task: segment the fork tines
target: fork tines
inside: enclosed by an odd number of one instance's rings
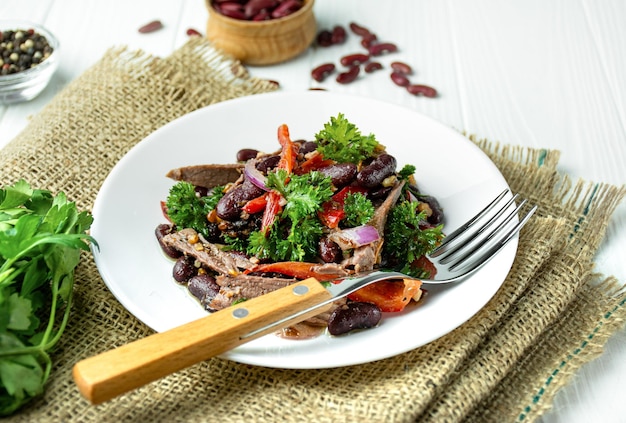
[[[447,270],[451,272],[472,272],[480,267],[499,252],[519,231],[536,211],[537,206],[532,207],[521,219],[517,220],[518,214],[528,201],[524,199],[516,205],[515,203],[519,196],[516,194],[506,199],[510,189],[506,189],[474,217],[450,234],[446,236],[442,242],[429,256],[440,265],[447,265]]]

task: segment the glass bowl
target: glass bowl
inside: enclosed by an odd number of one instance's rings
[[[0,31],[17,30],[27,31],[31,29],[46,38],[47,42],[53,49],[51,55],[36,65],[25,70],[5,75],[0,74],[0,104],[9,104],[22,102],[30,100],[40,94],[47,85],[58,66],[59,58],[59,43],[56,37],[46,29],[40,25],[31,22],[23,21],[16,21],[0,20]]]

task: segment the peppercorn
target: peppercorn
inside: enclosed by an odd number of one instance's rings
[[[45,60],[52,54],[53,50],[45,36],[41,35],[32,29],[18,29],[12,30],[0,31],[0,75],[6,75],[15,73],[29,69],[36,66]]]

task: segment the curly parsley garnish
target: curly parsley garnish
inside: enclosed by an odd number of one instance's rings
[[[184,181],[180,181],[171,187],[166,202],[167,214],[173,224],[180,228],[191,228],[204,235],[207,235],[207,214],[214,209],[220,199],[224,194],[223,187],[219,186],[213,188],[209,195],[205,196],[198,195],[193,184]]]
[[[416,169],[417,168],[413,165],[405,165],[398,173],[398,178],[406,180],[407,179],[415,173]]]
[[[286,203],[282,211],[267,233],[256,231],[250,234],[247,252],[263,259],[267,258],[277,261],[303,261],[314,258],[317,254],[317,246],[323,230],[322,224],[317,216],[317,211],[321,209],[321,205],[333,195],[331,179],[316,171],[301,175],[288,175],[283,169],[268,173],[267,186],[279,192],[285,198]]]
[[[402,201],[391,209],[386,223],[385,232],[384,254],[391,258],[392,263],[395,269],[415,277],[420,277],[422,273],[421,269],[415,269],[412,265],[414,261],[433,250],[443,237],[442,231],[443,225],[427,229],[420,229],[419,223],[427,218],[424,212],[417,212],[418,202]]]
[[[363,136],[354,124],[350,123],[343,114],[339,113],[337,117],[331,117],[329,122],[325,124],[323,130],[316,134],[316,140],[318,144],[317,150],[327,159],[334,160],[338,162],[348,162],[356,164],[370,157],[379,144],[373,134]]]
[[[283,213],[290,217],[292,220],[297,221],[315,214],[321,207],[321,205],[333,195],[331,179],[316,171],[311,172],[303,175],[290,175],[289,179],[285,170],[280,169],[274,172],[270,172],[267,177],[267,186],[276,190],[285,198],[287,202],[284,208]]]
[[[371,201],[362,193],[357,192],[355,193],[349,193],[344,200],[344,211],[346,216],[342,223],[345,227],[354,227],[366,224],[370,221],[374,214],[375,210]]]

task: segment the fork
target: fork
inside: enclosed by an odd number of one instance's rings
[[[170,330],[152,335],[120,347],[80,361],[73,368],[74,379],[81,393],[93,404],[97,404],[189,366],[225,352],[261,336],[307,319],[330,309],[333,302],[365,286],[382,280],[412,278],[402,273],[383,270],[376,270],[324,284],[313,278],[307,279],[217,312]],[[428,256],[438,270],[432,279],[419,279],[426,284],[454,283],[468,278],[487,263],[513,239],[538,208],[533,206],[521,219],[516,219],[526,200],[515,206],[516,194],[507,199],[508,189],[502,192],[480,212],[456,230],[444,238],[441,244]]]

